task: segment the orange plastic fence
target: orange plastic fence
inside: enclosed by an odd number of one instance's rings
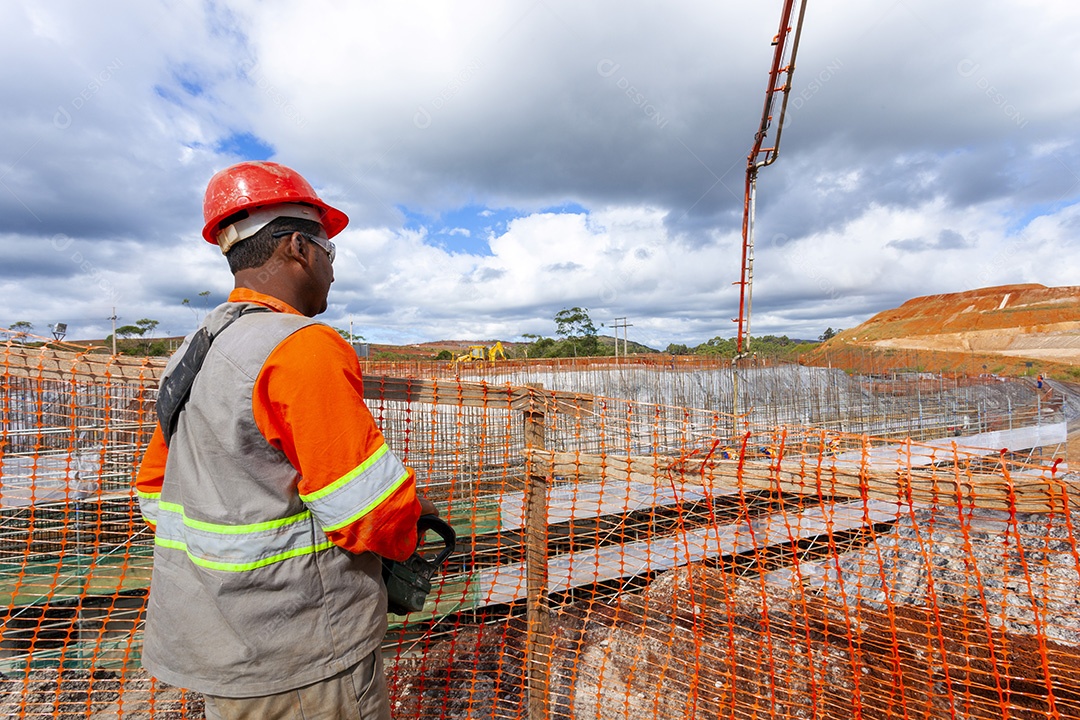
[[[398,378],[370,373],[364,392],[391,446],[416,468],[424,490],[458,530],[459,546],[423,611],[392,621],[383,652],[396,718],[993,718],[1080,717],[1080,561],[1076,487],[1052,453],[1062,421],[1060,408],[1007,418],[983,418],[968,441],[1006,437],[1026,447],[959,447],[960,438],[886,439],[816,427],[757,424],[719,412],[507,384]],[[152,538],[142,524],[131,487],[137,461],[151,430],[158,362],[7,344],[0,347],[0,612],[0,717],[200,718],[200,695],[157,683],[140,668],[141,619],[150,570]],[[984,433],[991,426],[1008,428],[1009,435]]]

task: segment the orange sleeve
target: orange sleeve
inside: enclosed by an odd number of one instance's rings
[[[168,452],[160,426],[156,426],[145,451],[136,478],[136,491],[144,519],[153,530],[156,526],[156,509],[163,483]]]
[[[363,399],[362,377],[355,352],[333,329],[321,324],[303,328],[282,341],[269,356],[255,383],[252,401],[256,424],[269,443],[283,452],[300,474],[297,490],[303,496],[314,495],[347,481],[382,451],[385,441]],[[420,512],[413,470],[402,468],[408,475],[379,496],[372,508],[355,507],[358,517],[347,524],[327,531],[328,538],[345,549],[357,553],[371,551],[393,560],[407,560],[417,545],[416,523]]]

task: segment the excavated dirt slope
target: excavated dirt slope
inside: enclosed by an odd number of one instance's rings
[[[1046,287],[1035,283],[986,288],[964,292],[915,298],[894,309],[881,312],[857,327],[840,333],[808,358],[813,365],[829,361],[834,366],[860,368],[859,356],[873,356],[876,363],[899,366],[912,363],[930,370],[985,371],[1001,374],[1033,374],[1038,372],[1076,377],[1076,368],[1080,366],[1080,286]]]

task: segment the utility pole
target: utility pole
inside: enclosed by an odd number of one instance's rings
[[[627,323],[627,317],[615,318],[613,325],[615,329],[615,355],[617,359],[619,357],[619,353],[618,349],[619,345],[619,339],[618,330],[621,326],[624,336],[623,345],[623,353],[624,357],[628,355],[628,343],[627,328],[634,325]]]
[[[117,353],[116,346],[116,322],[117,318],[114,305],[113,310],[111,317],[109,318],[112,323],[112,354],[114,357]]]

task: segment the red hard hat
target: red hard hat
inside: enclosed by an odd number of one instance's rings
[[[243,210],[252,211],[277,205],[312,206],[318,210],[318,219],[331,239],[348,225],[348,217],[342,212],[328,205],[319,198],[312,187],[298,172],[277,163],[262,161],[245,161],[231,166],[215,174],[209,182],[204,199],[204,222],[203,237],[212,244],[219,244],[219,233],[224,229],[220,223]],[[255,233],[256,229],[247,228],[246,235],[233,239],[230,245]],[[282,212],[281,216],[299,216],[287,210]]]

